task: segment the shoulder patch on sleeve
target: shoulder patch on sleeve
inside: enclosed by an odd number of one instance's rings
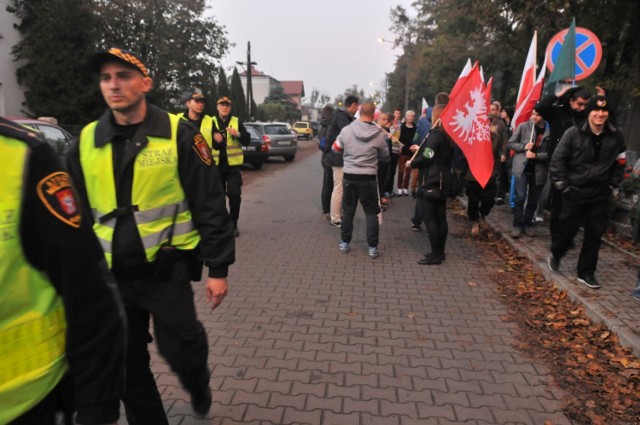
[[[193,148],[200,158],[204,163],[210,166],[212,162],[212,159],[210,149],[206,141],[202,135],[199,133],[194,136],[194,141]]]
[[[81,216],[78,202],[71,184],[70,176],[64,172],[55,172],[43,178],[37,185],[37,193],[44,205],[52,215],[64,223],[75,228],[80,228]]]

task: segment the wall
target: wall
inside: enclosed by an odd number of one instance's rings
[[[24,88],[18,84],[16,76],[16,70],[19,64],[14,61],[11,52],[12,47],[20,41],[20,35],[13,25],[17,22],[15,15],[10,13],[6,10],[9,0],[0,0],[0,116],[25,116],[24,97]]]

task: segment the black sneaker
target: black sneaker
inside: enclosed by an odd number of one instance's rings
[[[549,269],[554,272],[558,272],[559,270],[560,262],[560,258],[553,256],[555,255],[550,255],[547,262],[548,264]]]
[[[212,394],[210,388],[207,387],[206,391],[202,392],[195,392],[191,394],[191,401],[192,407],[194,411],[199,418],[203,418],[206,417],[210,410],[212,402]]]
[[[588,287],[593,289],[597,289],[601,288],[601,285],[596,280],[594,275],[589,273],[584,273],[586,274],[579,274],[577,278],[578,282],[582,283]]]
[[[421,228],[419,224],[413,223],[412,226],[412,231],[421,231]]]

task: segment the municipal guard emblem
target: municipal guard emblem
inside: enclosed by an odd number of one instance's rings
[[[205,139],[201,134],[197,134],[194,138],[194,143],[193,148],[204,163],[211,166],[212,160],[210,149]]]
[[[75,228],[80,228],[81,216],[77,199],[71,184],[70,176],[64,172],[56,172],[47,176],[40,181],[37,186],[37,192],[39,197],[43,204],[52,215],[64,223]]]
[[[598,99],[596,102],[597,107],[602,108],[603,108],[607,105],[607,101],[604,99]]]

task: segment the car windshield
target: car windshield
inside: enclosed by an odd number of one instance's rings
[[[305,128],[308,126],[304,123],[295,123],[294,126],[296,128]]]
[[[286,126],[278,125],[267,125],[269,126],[265,126],[265,132],[266,134],[275,135],[285,135],[290,134],[290,132],[287,128]]]

